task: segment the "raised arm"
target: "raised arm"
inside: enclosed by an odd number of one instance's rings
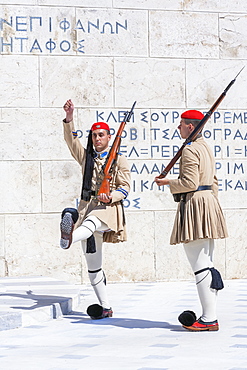
[[[74,105],[71,99],[70,99],[68,100],[67,100],[63,107],[64,111],[66,112],[66,116],[65,121],[67,123],[73,120]]]
[[[77,136],[72,133],[75,132],[75,131],[73,119],[74,105],[71,99],[67,100],[63,107],[63,108],[66,113],[66,117],[63,121],[64,133],[64,138],[70,151],[72,155],[80,165],[83,165],[85,157],[85,150]]]

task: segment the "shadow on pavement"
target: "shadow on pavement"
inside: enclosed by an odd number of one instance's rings
[[[9,301],[9,307],[13,309],[32,310],[41,307],[49,306],[56,303],[62,303],[67,301],[70,297],[59,296],[47,295],[37,295],[32,293],[34,292],[30,291],[26,291],[26,294],[8,293],[2,293],[0,294],[0,298],[6,297],[11,297],[21,299],[25,299],[34,301],[33,304],[30,301],[31,306],[23,305],[23,306],[15,304],[14,300]],[[0,300],[0,305],[2,304],[1,299]],[[5,306],[6,305],[6,301],[4,301]]]
[[[72,312],[68,315],[64,316],[64,318],[72,320],[77,320],[71,323],[78,324],[86,324],[102,326],[106,326],[106,325],[119,327],[131,329],[137,329],[162,328],[167,329],[173,331],[187,331],[180,325],[173,325],[167,322],[153,321],[140,319],[130,318],[107,318],[99,320],[93,320],[88,317],[88,315],[82,313],[76,312]]]

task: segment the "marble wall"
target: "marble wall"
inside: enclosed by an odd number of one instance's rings
[[[206,113],[237,74],[246,65],[247,53],[246,43],[247,5],[246,1],[218,0],[134,0],[73,0],[69,2],[62,0],[2,0],[0,7],[0,190],[0,276],[45,275],[77,283],[87,282],[87,268],[78,242],[67,251],[59,249],[59,232],[60,212],[65,206],[77,206],[81,185],[80,167],[70,155],[63,138],[62,121],[64,114],[62,106],[69,97],[75,103],[75,125],[82,143],[86,143],[87,131],[93,122],[105,120],[111,126],[113,137],[125,113],[137,101],[133,119],[126,125],[120,150],[128,157],[132,175],[132,192],[124,203],[128,229],[128,241],[117,245],[105,244],[104,265],[109,281],[142,281],[192,279],[192,274],[181,245],[170,247],[169,242],[176,206],[167,187],[158,188],[153,180],[169,162],[183,142],[177,130],[180,114],[187,109],[198,109]],[[219,183],[219,196],[229,229],[229,238],[216,242],[215,263],[226,279],[247,278],[247,250],[244,236],[247,224],[247,113],[246,109],[247,93],[247,68],[238,77],[205,127],[204,136],[214,152]],[[170,177],[178,177],[178,164],[171,171]]]

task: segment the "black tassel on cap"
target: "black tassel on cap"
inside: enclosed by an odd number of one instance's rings
[[[95,152],[93,147],[92,138],[92,131],[90,130],[88,137],[88,139],[86,151],[86,158],[83,177],[83,182],[81,195],[81,199],[88,201],[91,199],[91,194],[92,180],[94,164],[94,154]]]

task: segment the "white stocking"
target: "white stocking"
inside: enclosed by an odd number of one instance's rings
[[[212,258],[213,260],[214,243],[214,239],[201,239],[184,244],[184,249],[193,271],[195,273],[199,271],[195,276],[199,298],[201,303],[202,309],[202,314],[201,319],[205,322],[210,322],[216,320],[217,317],[216,312],[216,304],[217,292],[215,289],[211,289],[210,286],[212,279],[211,271],[203,269],[208,268],[214,267],[213,266]],[[201,272],[200,270],[205,270]]]
[[[109,230],[108,226],[95,216],[91,215],[93,216],[89,216],[83,221],[82,225],[77,228],[73,233],[72,243],[79,241],[88,239],[96,230],[99,231],[109,231]]]
[[[81,240],[82,249],[86,259],[88,270],[89,277],[91,284],[100,303],[104,308],[111,308],[108,300],[106,288],[105,277],[104,273],[102,269],[102,255],[103,233],[105,231],[109,231],[109,227],[105,224],[95,216],[88,216],[83,222],[73,233],[73,238],[72,242],[74,243]],[[96,249],[96,253],[86,253],[86,240],[93,234],[94,234]]]
[[[83,251],[85,256],[88,268],[88,273],[91,284],[100,303],[102,307],[106,308],[110,308],[110,305],[108,299],[106,286],[105,277],[104,273],[102,269],[102,252],[103,234],[96,232],[94,234],[96,246],[96,253],[86,253],[86,242],[84,241],[81,242]]]

